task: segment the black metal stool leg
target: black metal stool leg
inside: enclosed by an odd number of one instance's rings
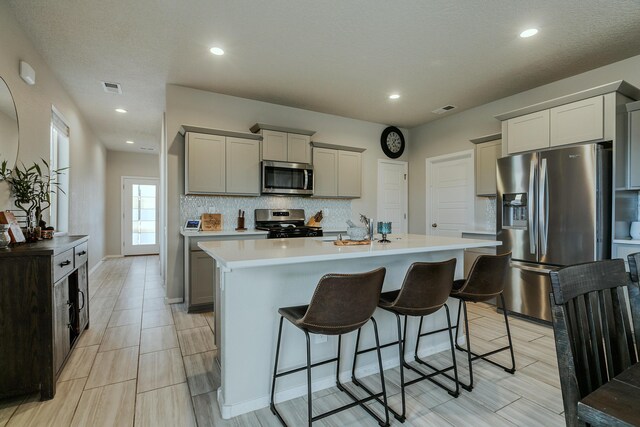
[[[340,372],[340,366],[341,344],[341,339],[342,335],[338,335],[337,356],[336,378],[336,384],[337,388],[341,391],[344,391],[343,385],[341,383],[339,378]],[[355,365],[355,361],[354,359],[354,363]]]
[[[400,422],[404,422],[406,419],[406,406],[405,389],[404,368],[403,364],[404,358],[404,350],[403,339],[402,335],[400,315],[395,312],[397,323],[398,344],[399,356],[400,380],[401,389],[402,411],[399,417],[395,416]]]
[[[457,364],[456,360],[455,351],[455,347],[453,335],[450,315],[450,311],[447,304],[444,304],[446,311],[448,327],[448,331],[450,340],[452,359],[454,375],[456,388],[455,387],[454,397],[459,397],[459,386],[460,384],[458,376]]]
[[[361,332],[361,328],[358,328],[357,333],[354,357],[352,368],[352,373],[351,377],[352,381],[356,384],[358,384],[355,374],[356,365],[359,349],[359,345]],[[338,387],[342,390],[340,387],[342,386]]]
[[[470,342],[470,335],[468,317],[467,306],[466,302],[461,300],[464,310],[464,314],[465,330],[467,351],[470,380],[469,385],[465,385],[461,383],[462,387],[469,391],[473,390],[473,377],[472,358],[472,354]]]
[[[271,393],[270,400],[270,408],[272,413],[279,419],[282,424],[286,426],[285,422],[277,410],[274,401],[275,391],[276,377],[278,365],[281,339],[283,324],[284,317],[280,316],[279,329],[277,341],[274,368]]]
[[[500,296],[502,305],[506,328],[509,346],[512,364],[511,369],[505,368],[506,372],[513,374],[515,373],[515,360],[513,347],[508,318],[508,311],[505,304],[505,300],[503,295],[501,292]]]
[[[380,423],[381,426],[389,426],[389,413],[385,382],[384,375],[384,371],[382,361],[380,345],[377,323],[372,316],[371,320],[373,324],[376,344],[376,351],[377,353],[382,391],[383,403],[385,415],[385,424]]]
[[[308,408],[308,423],[309,427],[311,427],[313,415],[312,410],[312,393],[311,370],[311,358],[310,341],[310,337],[308,331],[304,330],[306,338],[307,362],[307,388],[308,400],[307,404]]]

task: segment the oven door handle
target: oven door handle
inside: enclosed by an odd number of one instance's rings
[[[309,177],[308,170],[306,169],[303,171],[304,175],[304,183],[303,188],[304,190],[308,190]]]

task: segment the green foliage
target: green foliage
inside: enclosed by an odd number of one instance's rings
[[[26,213],[28,218],[31,212],[35,210],[36,219],[39,222],[44,211],[50,207],[52,194],[58,191],[64,193],[59,184],[58,178],[67,168],[63,168],[56,170],[51,170],[47,162],[42,158],[43,168],[38,162],[34,162],[32,166],[27,167],[23,164],[17,165],[12,169],[8,169],[6,160],[0,164],[0,179],[4,180],[9,184],[14,202],[15,206]]]

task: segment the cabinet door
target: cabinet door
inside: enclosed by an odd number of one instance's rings
[[[289,162],[302,163],[311,163],[311,155],[310,136],[306,135],[293,134],[289,133],[287,136],[288,156],[287,157]]]
[[[362,154],[358,152],[345,151],[339,150],[338,153],[338,196],[343,197],[356,198],[361,196],[362,172],[361,164],[362,160]]]
[[[629,187],[634,188],[640,188],[640,114],[640,110],[629,113],[629,129],[630,131],[628,139],[628,153]]]
[[[78,304],[77,308],[78,322],[78,333],[80,334],[87,326],[89,322],[89,300],[88,281],[87,262],[78,267],[77,271],[78,289],[78,299],[77,297]]]
[[[501,155],[501,149],[502,145],[500,140],[490,142],[476,145],[476,194],[479,196],[488,196],[496,194],[496,161]]]
[[[207,254],[203,251],[191,251],[190,256],[190,271],[191,273],[189,299],[188,303],[189,307],[205,304],[213,304],[214,300],[214,260]]]
[[[267,130],[263,130],[262,133],[263,138],[262,145],[262,160],[283,161],[287,161],[288,156],[287,139],[287,133]]]
[[[53,345],[54,357],[54,372],[58,372],[61,366],[70,350],[70,339],[69,298],[69,282],[68,277],[57,282],[54,286],[53,293],[54,315],[54,341]]]
[[[258,195],[260,191],[260,165],[259,154],[260,148],[258,140],[253,140],[230,137],[226,137],[226,192],[236,194],[247,194]]]
[[[596,97],[587,99],[556,107],[550,109],[550,146],[556,146],[582,142],[586,142],[603,139],[604,133],[603,96]]]
[[[511,119],[507,120],[507,149],[509,154],[546,148],[549,148],[549,110],[545,110],[538,112],[529,114]]]
[[[185,154],[186,162],[185,169],[186,173],[185,180],[185,193],[225,193],[225,180],[226,176],[225,169],[225,136],[191,133],[187,134],[186,150]]]
[[[319,148],[313,148],[314,182],[314,196],[335,197],[338,195],[338,150]]]

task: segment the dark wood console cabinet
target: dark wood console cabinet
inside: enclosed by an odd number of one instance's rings
[[[60,236],[51,240],[19,245],[6,249],[0,249],[0,398],[39,391],[42,400],[54,398],[56,381],[71,351],[84,330],[89,327],[88,260],[88,236]]]

